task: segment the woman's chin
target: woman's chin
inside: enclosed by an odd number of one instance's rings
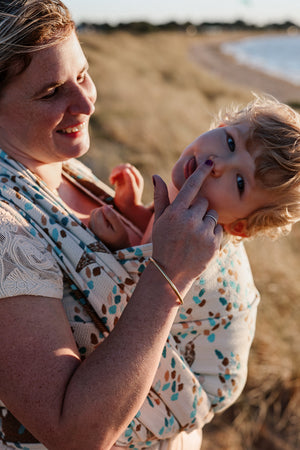
[[[67,159],[74,158],[78,158],[83,156],[89,151],[90,145],[89,139],[84,142],[79,143],[81,144],[76,145],[72,148],[71,148]]]

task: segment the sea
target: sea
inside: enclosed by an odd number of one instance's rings
[[[278,35],[271,35],[245,38],[238,41],[224,43],[220,48],[223,52],[232,56],[239,62],[255,68],[261,71],[278,77],[284,80],[291,82],[300,87],[300,33],[295,34]]]

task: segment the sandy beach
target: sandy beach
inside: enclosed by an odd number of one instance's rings
[[[252,90],[267,93],[274,96],[280,100],[287,103],[296,103],[300,102],[300,87],[282,79],[266,74],[248,66],[239,63],[231,56],[223,53],[220,48],[221,44],[227,41],[241,39],[250,35],[243,33],[224,33],[220,34],[208,35],[203,39],[203,43],[192,45],[190,50],[190,54],[193,60],[198,63],[207,70],[220,77],[231,84]]]

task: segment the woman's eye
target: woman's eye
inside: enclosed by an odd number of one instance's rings
[[[244,191],[245,187],[245,183],[243,178],[241,177],[243,176],[237,175],[237,186],[240,193],[241,195]]]
[[[227,143],[230,151],[233,152],[235,151],[235,142],[233,138],[229,135],[227,135]]]
[[[54,89],[49,91],[47,94],[42,97],[42,99],[48,99],[54,96],[57,93],[57,89],[59,88],[54,88]]]
[[[85,81],[87,74],[87,72],[82,73],[80,76],[79,76],[77,80],[79,83],[83,83]]]

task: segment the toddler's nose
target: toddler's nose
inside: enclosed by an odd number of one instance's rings
[[[208,157],[214,162],[213,170],[212,168],[211,175],[215,177],[219,177],[223,175],[225,171],[232,167],[232,162],[230,159],[230,158],[215,156],[211,155],[213,156]]]

